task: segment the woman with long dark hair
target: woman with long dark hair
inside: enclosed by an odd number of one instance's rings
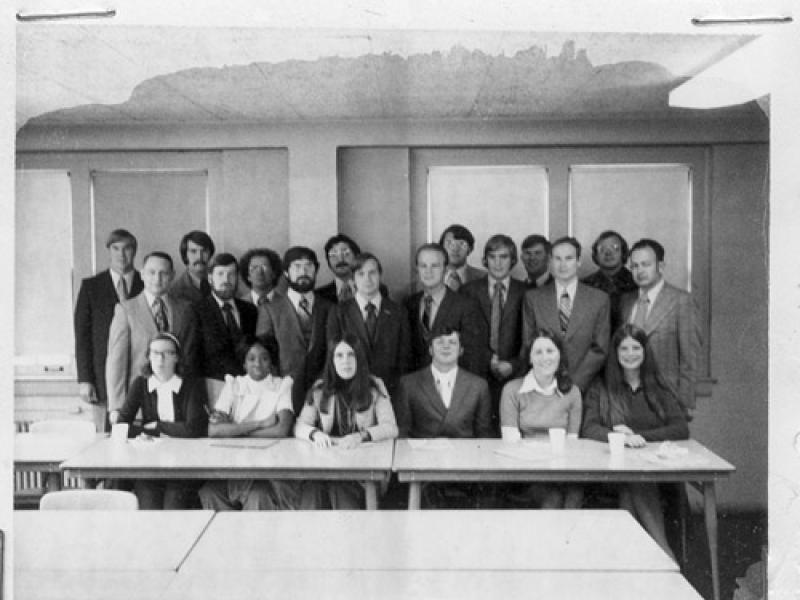
[[[354,448],[365,442],[397,438],[398,432],[396,420],[387,391],[381,380],[369,374],[366,354],[358,337],[347,332],[329,342],[327,358],[322,379],[317,381],[307,393],[306,400],[295,426],[295,437],[309,440],[318,448],[338,447],[348,449]],[[309,482],[304,485],[302,508],[313,508],[354,509],[363,506],[363,489],[357,483],[341,482]]]

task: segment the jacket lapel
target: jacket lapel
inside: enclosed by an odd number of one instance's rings
[[[435,381],[431,369],[427,366],[423,372],[421,387],[427,401],[434,412],[435,412],[443,421],[447,414],[447,410],[437,390]]]
[[[676,296],[666,282],[664,286],[654,302],[646,321],[646,332],[648,335],[657,328],[659,324],[671,311],[677,300]]]

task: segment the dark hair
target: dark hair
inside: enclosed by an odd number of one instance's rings
[[[555,375],[557,388],[562,394],[567,393],[572,389],[573,383],[569,371],[568,359],[561,339],[550,330],[545,328],[539,328],[535,330],[528,349],[528,357],[530,362],[530,354],[534,344],[537,339],[544,338],[551,340],[559,352],[559,363]]]
[[[367,261],[371,260],[375,262],[379,273],[382,275],[383,271],[382,266],[380,261],[373,253],[366,252],[356,255],[353,263],[351,267],[352,272],[354,273],[363,267]]]
[[[335,244],[344,243],[348,245],[353,255],[357,255],[361,253],[361,250],[359,246],[353,239],[346,235],[338,232],[336,235],[329,238],[324,247],[324,251],[329,264],[328,254]]]
[[[618,349],[624,339],[629,337],[641,344],[644,351],[644,359],[640,369],[640,380],[648,406],[663,422],[666,417],[666,397],[671,396],[676,403],[675,395],[662,376],[652,353],[647,334],[641,329],[631,324],[625,324],[616,330],[611,339],[605,367],[605,383],[607,394],[601,395],[600,406],[600,414],[607,424],[627,423],[628,417],[627,410],[624,400],[626,383],[624,379],[624,372],[618,361]]]
[[[569,236],[563,236],[552,242],[550,250],[552,251],[557,245],[567,244],[571,245],[575,248],[576,252],[576,258],[580,260],[581,254],[581,245],[577,239],[573,237]]]
[[[274,286],[280,276],[282,269],[282,264],[279,255],[274,251],[268,248],[256,248],[248,250],[240,259],[239,264],[240,275],[245,284],[249,287],[252,287],[249,275],[250,264],[253,258],[258,257],[263,257],[267,259],[272,273],[272,285]]]
[[[629,250],[628,243],[622,235],[613,230],[606,230],[599,234],[592,246],[592,258],[595,264],[599,264],[598,255],[598,248],[601,242],[609,238],[614,237],[620,240],[621,252],[621,260],[622,264],[627,262]]]
[[[329,340],[326,360],[321,381],[316,383],[315,387],[321,386],[323,395],[320,404],[320,412],[329,413],[331,406],[331,398],[336,395],[347,405],[359,413],[365,410],[372,404],[372,389],[377,388],[372,379],[369,371],[367,355],[360,340],[354,333],[345,332]],[[354,377],[349,380],[342,379],[336,371],[333,361],[335,350],[342,341],[353,349],[356,359],[356,371]],[[309,394],[309,403],[313,403],[313,395]]]
[[[418,264],[419,259],[419,255],[424,251],[435,251],[441,253],[444,259],[443,266],[446,267],[449,263],[449,257],[445,249],[441,244],[433,243],[425,243],[420,246],[417,250],[415,256],[415,264]]]
[[[152,251],[143,258],[142,265],[143,267],[151,257],[166,260],[169,264],[171,270],[174,270],[174,265],[171,257],[168,253],[161,251]]]
[[[471,232],[465,227],[459,224],[452,224],[443,231],[439,240],[439,245],[444,247],[444,241],[447,234],[450,233],[455,240],[462,240],[467,242],[471,252],[474,248],[475,240]]]
[[[213,241],[207,233],[199,230],[193,230],[186,234],[185,234],[181,240],[179,248],[181,258],[184,264],[188,264],[187,250],[189,241],[204,248],[209,251],[209,254],[213,256],[215,252],[215,246]]]
[[[208,274],[212,274],[214,268],[219,266],[224,267],[232,265],[235,265],[238,273],[238,263],[234,255],[229,253],[221,253],[214,256],[209,262],[207,268]]]
[[[642,238],[633,245],[630,249],[631,255],[634,251],[646,248],[652,249],[658,262],[663,262],[665,258],[665,248],[658,242],[649,238]]]
[[[543,245],[547,254],[550,255],[551,251],[551,245],[549,241],[545,236],[538,234],[532,234],[525,237],[520,247],[522,251],[536,245]]]
[[[277,374],[278,364],[275,349],[271,345],[251,334],[245,334],[237,343],[235,347],[235,355],[239,364],[243,365],[245,361],[248,352],[255,346],[259,346],[265,349],[269,357],[270,363],[269,374],[273,375]]]
[[[489,253],[504,248],[508,248],[511,258],[511,267],[513,268],[516,264],[518,260],[517,248],[515,243],[512,238],[504,234],[495,234],[489,238],[484,247],[484,263],[486,263]]]
[[[110,232],[107,238],[105,247],[108,248],[113,244],[122,241],[130,241],[135,253],[138,247],[138,242],[135,236],[126,229],[119,228]]]
[[[462,342],[462,337],[461,330],[455,327],[447,325],[436,325],[431,331],[428,336],[428,345],[429,349],[432,349],[432,345],[434,340],[439,337],[455,334],[458,336],[460,345]]]
[[[307,259],[314,264],[316,271],[319,267],[319,263],[315,252],[310,248],[302,246],[293,246],[286,250],[283,259],[283,263],[282,267],[283,271],[287,271],[291,263],[297,260]]]
[[[154,336],[148,341],[146,353],[146,360],[142,368],[142,374],[147,377],[148,377],[154,374],[150,360],[150,347],[152,343],[163,340],[172,342],[176,349],[177,359],[175,370],[175,375],[182,375],[183,369],[183,357],[181,345],[176,336],[168,332],[160,332]]]

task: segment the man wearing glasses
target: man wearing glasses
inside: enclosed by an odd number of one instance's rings
[[[258,306],[272,301],[276,292],[276,286],[282,270],[282,264],[279,255],[274,251],[268,248],[255,248],[247,251],[241,258],[239,263],[241,280],[251,289],[239,298]]]
[[[324,249],[328,265],[335,279],[330,283],[316,289],[315,294],[333,303],[343,302],[354,297],[356,290],[353,275],[353,268],[355,257],[361,254],[361,249],[357,243],[347,235],[340,233],[327,240]],[[386,285],[380,284],[380,293],[384,298],[388,295]]]
[[[592,246],[592,260],[598,265],[599,269],[581,281],[585,284],[606,292],[610,298],[611,332],[615,331],[622,323],[621,308],[621,298],[625,293],[637,291],[637,285],[630,271],[624,266],[628,259],[628,245],[626,241],[617,231],[608,230],[601,233]]]

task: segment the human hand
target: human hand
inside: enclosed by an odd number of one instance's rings
[[[646,440],[640,435],[633,433],[631,434],[627,434],[625,440],[625,445],[634,448],[640,448],[646,446]]]
[[[214,410],[209,412],[209,423],[211,424],[232,423],[232,418],[228,414],[218,410]]]
[[[153,421],[147,423],[143,425],[143,429],[147,432],[154,432],[158,426],[158,422],[157,421]]]
[[[513,368],[510,362],[506,361],[497,360],[496,362],[492,363],[491,368],[492,372],[498,380],[502,380],[506,379],[512,374]]]
[[[336,444],[341,447],[345,449],[350,449],[354,448],[358,446],[362,443],[362,437],[360,433],[356,432],[345,436],[337,440]]]
[[[88,382],[80,382],[79,385],[79,394],[82,400],[90,404],[97,404],[99,401],[96,391],[95,384]]]
[[[627,426],[623,424],[618,424],[613,427],[613,431],[617,433],[622,433],[628,435],[633,435],[634,431]]]
[[[333,442],[329,435],[321,431],[317,430],[314,434],[312,440],[311,440],[315,447],[320,448],[327,448],[333,445]]]

